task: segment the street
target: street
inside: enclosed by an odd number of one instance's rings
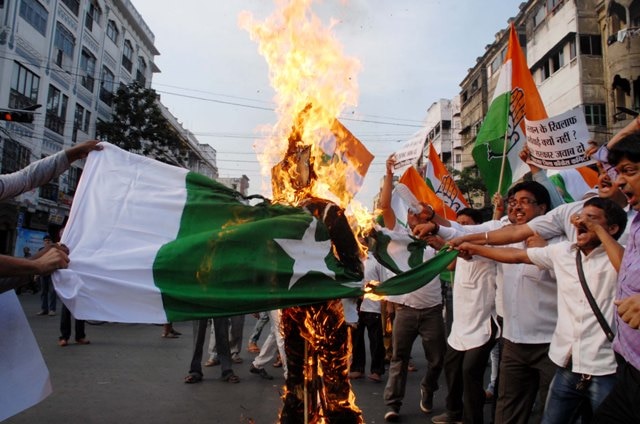
[[[245,321],[243,347],[244,364],[234,365],[234,370],[241,379],[239,385],[221,382],[219,367],[204,368],[204,380],[198,384],[184,384],[183,379],[187,372],[191,356],[192,338],[192,322],[175,323],[174,328],[184,334],[178,339],[165,339],[161,337],[162,327],[155,325],[106,323],[86,326],[87,337],[92,343],[88,345],[76,345],[72,336],[69,346],[58,347],[60,302],[57,316],[36,316],[40,303],[40,295],[23,294],[19,297],[50,371],[53,388],[53,394],[37,405],[5,421],[9,424],[32,423],[183,423],[275,423],[281,406],[280,395],[284,380],[281,369],[267,367],[267,371],[275,377],[271,382],[248,372],[254,354],[246,352],[246,341],[256,321],[252,316],[248,315]],[[419,371],[409,373],[405,402],[401,410],[402,423],[429,423],[431,415],[443,412],[446,387],[443,375],[434,400],[434,412],[426,416],[418,407],[420,382],[427,366],[420,343],[414,343],[413,360]],[[383,423],[386,409],[383,400],[384,383],[375,383],[365,379],[353,381],[357,404],[362,410],[366,423]],[[264,342],[268,329],[267,325],[258,344]],[[489,417],[488,405],[484,416]]]

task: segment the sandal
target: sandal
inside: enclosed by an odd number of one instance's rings
[[[222,380],[229,383],[238,383],[240,382],[240,378],[235,374],[234,375],[233,371],[228,371],[228,372],[222,375]]]
[[[172,328],[169,332],[171,334],[175,336],[179,336],[183,334],[182,333],[177,331],[176,330]]]
[[[203,378],[202,374],[195,372],[190,372],[184,379],[184,383],[189,384],[193,384],[201,382]]]
[[[215,358],[214,359],[210,359],[205,362],[204,366],[206,367],[210,367],[220,365],[220,363],[219,359]]]
[[[168,333],[163,333],[161,337],[164,338],[178,338],[179,336],[174,334],[170,332]]]

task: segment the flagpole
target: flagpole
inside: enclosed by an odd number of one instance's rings
[[[500,171],[498,186],[497,193],[501,193],[503,179],[505,166],[507,157],[507,151],[508,135],[509,119],[510,105],[511,101],[509,101],[509,107],[507,108],[507,112],[506,117],[507,127],[505,130],[503,146],[503,152]]]

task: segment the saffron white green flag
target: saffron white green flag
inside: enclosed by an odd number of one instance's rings
[[[90,153],[79,184],[62,240],[70,249],[70,268],[54,272],[53,278],[57,293],[77,318],[121,322],[160,323],[255,312],[361,295],[362,268],[346,266],[334,256],[327,226],[302,209],[265,202],[252,206],[243,203],[240,194],[204,176],[126,152],[104,142],[104,150]],[[394,290],[403,290],[394,283]]]
[[[545,109],[527,65],[525,56],[520,46],[514,26],[511,24],[508,49],[504,62],[499,71],[499,75],[493,98],[478,134],[471,154],[479,169],[488,190],[491,196],[498,191],[504,196],[511,185],[523,176],[530,169],[518,156],[526,142],[525,118],[531,121],[547,118]]]

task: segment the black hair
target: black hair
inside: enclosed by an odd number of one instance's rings
[[[640,133],[633,133],[624,137],[611,148],[609,150],[607,159],[610,165],[615,166],[624,158],[636,163],[640,162]]]
[[[467,216],[473,220],[475,224],[479,224],[483,222],[483,215],[481,211],[476,209],[470,208],[464,208],[457,212],[457,216],[463,215]]]
[[[625,230],[627,223],[627,214],[620,206],[611,200],[599,197],[592,197],[583,204],[583,207],[592,206],[603,210],[606,220],[608,225],[618,225],[618,231],[612,235],[617,241]]]
[[[533,181],[523,181],[516,184],[510,188],[507,194],[507,199],[514,195],[516,193],[523,190],[530,192],[534,197],[538,205],[545,205],[546,209],[545,213],[551,211],[551,202],[549,193],[545,187],[541,184],[537,182]]]

